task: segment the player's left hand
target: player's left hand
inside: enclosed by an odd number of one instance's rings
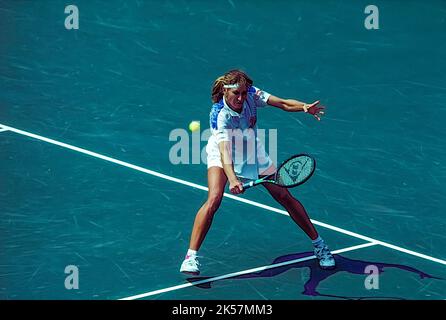
[[[306,104],[304,108],[304,111],[312,115],[319,121],[321,120],[321,116],[325,114],[324,113],[325,107],[319,105],[320,101],[319,100],[310,104]]]

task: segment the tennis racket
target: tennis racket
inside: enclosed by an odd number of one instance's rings
[[[294,187],[300,185],[304,183],[312,176],[314,172],[316,167],[316,163],[315,159],[311,156],[307,154],[299,154],[291,157],[285,161],[281,164],[276,172],[263,178],[251,181],[243,184],[243,188],[246,189],[264,183],[272,183],[284,187],[289,188]]]

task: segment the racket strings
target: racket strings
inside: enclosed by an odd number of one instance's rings
[[[310,157],[302,156],[300,157],[292,158],[282,165],[277,173],[277,180],[278,184],[285,186],[289,186],[301,183],[303,181],[312,174],[312,172],[314,165],[313,161]]]

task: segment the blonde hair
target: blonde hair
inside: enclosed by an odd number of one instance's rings
[[[223,95],[223,89],[225,85],[235,85],[233,84],[243,85],[247,88],[253,84],[253,82],[247,74],[237,69],[226,72],[223,76],[218,77],[214,82],[212,89],[212,94],[211,98],[213,103],[216,103],[222,99]]]

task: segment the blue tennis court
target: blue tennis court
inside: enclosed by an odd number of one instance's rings
[[[441,300],[446,299],[446,223],[445,214],[446,152],[445,143],[446,89],[445,66],[446,3],[442,1],[377,1],[373,4],[379,9],[379,29],[369,30],[364,26],[366,1],[222,1],[212,4],[206,1],[81,1],[74,3],[79,11],[79,29],[68,30],[65,26],[65,3],[57,1],[0,1],[0,253],[0,299],[5,300],[105,300],[128,299],[174,300],[321,300],[370,299]],[[327,112],[319,123],[304,113],[286,113],[273,107],[259,110],[258,126],[266,131],[269,143],[277,133],[277,160],[282,160],[296,153],[310,153],[318,160],[315,175],[303,185],[290,190],[303,203],[314,224],[333,251],[337,265],[336,270],[320,270],[314,257],[309,239],[262,187],[253,188],[238,197],[227,191],[200,252],[202,265],[201,276],[185,276],[178,271],[188,246],[195,214],[207,196],[206,164],[194,157],[205,148],[206,138],[189,133],[188,126],[193,119],[201,123],[200,135],[209,127],[210,95],[211,85],[218,76],[235,67],[245,70],[253,79],[255,85],[275,95],[307,101],[321,100]],[[174,131],[188,135],[188,163],[172,163],[172,149],[178,141],[171,138]],[[66,288],[69,266],[77,268],[78,288]],[[366,267],[380,271],[371,288]]]

